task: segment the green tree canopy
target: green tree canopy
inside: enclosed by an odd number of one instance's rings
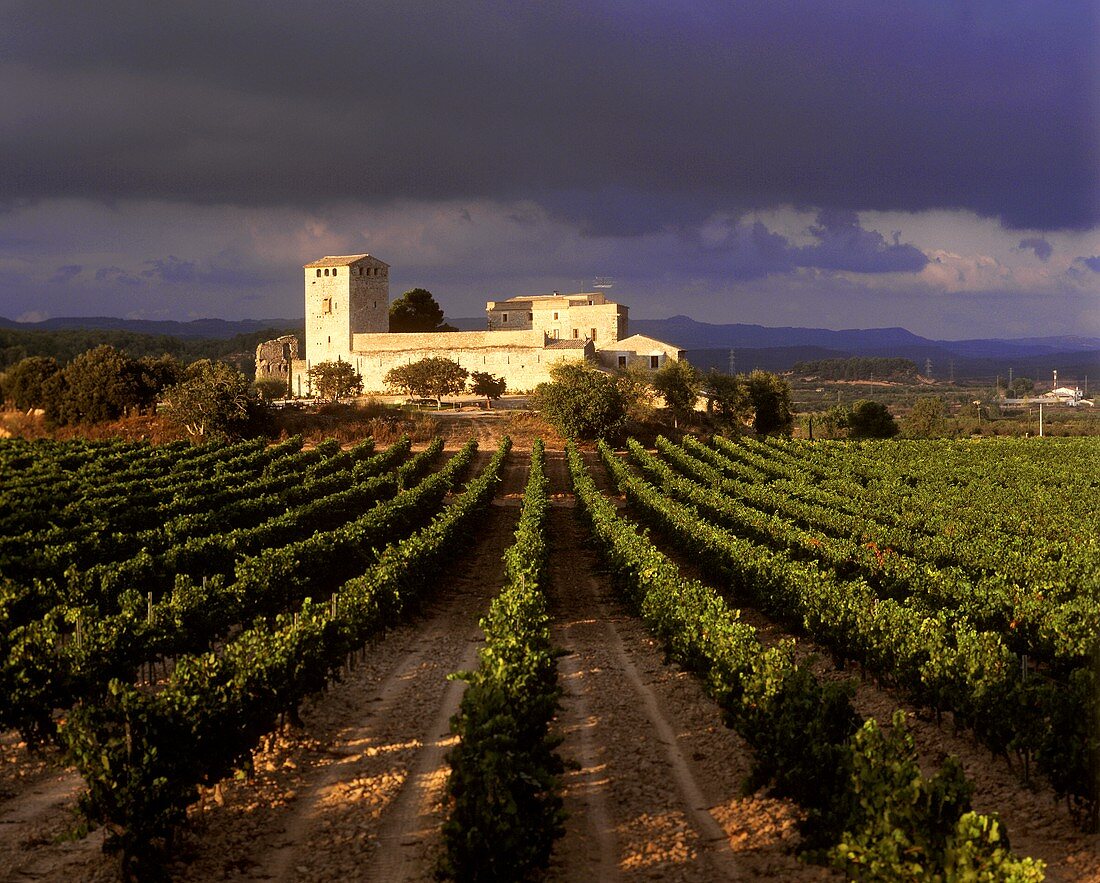
[[[899,428],[893,416],[885,405],[881,402],[866,400],[860,400],[853,405],[848,416],[849,438],[890,438],[898,434]]]
[[[60,372],[61,368],[53,357],[33,356],[21,360],[4,372],[2,380],[3,398],[13,404],[18,410],[27,410],[44,406],[45,396],[44,387],[49,379]]]
[[[456,329],[443,323],[444,313],[431,292],[422,288],[415,288],[408,291],[390,304],[389,317],[389,328],[391,332],[420,332],[451,331]]]
[[[712,371],[706,378],[703,388],[703,393],[707,399],[707,409],[721,425],[730,428],[751,422],[753,411],[753,407],[746,386],[741,377]]]
[[[439,357],[434,357],[391,369],[385,374],[384,382],[392,388],[403,390],[412,396],[438,398],[444,395],[456,395],[464,391],[468,375],[467,370],[454,361]]]
[[[626,420],[628,402],[615,377],[597,369],[584,362],[559,362],[550,368],[551,382],[539,384],[532,397],[532,404],[566,437],[574,439],[611,438],[621,430]]]
[[[945,407],[942,399],[935,396],[921,396],[914,404],[904,422],[905,435],[915,438],[928,438],[939,437],[944,434],[946,425],[945,418]]]
[[[166,416],[193,436],[203,438],[244,434],[264,413],[264,408],[249,380],[233,367],[224,363],[202,360],[189,366],[183,381],[165,390],[163,397]]]
[[[652,385],[655,391],[661,395],[673,416],[675,426],[681,420],[688,420],[693,415],[702,384],[702,379],[698,371],[686,360],[678,360],[669,362],[652,376]]]
[[[141,370],[138,362],[108,344],[104,344],[80,354],[49,381],[45,404],[48,418],[60,423],[93,423],[117,419],[132,410],[139,408],[147,398],[141,382]]]
[[[791,401],[791,390],[788,382],[774,374],[760,370],[755,370],[743,379],[748,398],[752,405],[753,413],[753,429],[758,434],[790,434],[793,428],[793,415]]]
[[[506,381],[504,377],[499,378],[487,372],[472,372],[470,376],[470,391],[477,395],[485,396],[487,400],[498,399],[503,395],[506,389]]]
[[[325,361],[312,366],[308,371],[311,387],[317,395],[335,402],[344,397],[357,395],[362,392],[363,384],[362,376],[353,367],[350,363],[342,361]]]

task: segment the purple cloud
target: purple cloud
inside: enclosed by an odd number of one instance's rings
[[[1083,257],[1077,258],[1075,262],[1079,262],[1085,265],[1089,269],[1094,272],[1100,273],[1100,256],[1094,256],[1090,257]]]
[[[1030,237],[1021,240],[1018,246],[1018,250],[1032,250],[1036,256],[1040,261],[1045,262],[1049,259],[1053,252],[1053,247],[1043,237]]]
[[[151,268],[142,271],[142,276],[171,284],[193,283],[197,276],[194,262],[182,260],[170,254],[167,258],[151,260],[142,262]]]
[[[809,230],[819,240],[818,244],[799,248],[796,252],[796,264],[800,266],[864,273],[919,272],[929,263],[928,257],[916,246],[900,243],[900,232],[893,233],[892,242],[888,242],[880,233],[862,228],[855,212],[839,210],[824,210],[819,213],[816,225]]]
[[[81,265],[69,264],[57,268],[56,272],[48,281],[52,284],[65,284],[82,272],[83,268]]]

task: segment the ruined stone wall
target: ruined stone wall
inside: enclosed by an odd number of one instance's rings
[[[291,375],[291,366],[294,360],[299,358],[299,339],[295,336],[289,335],[260,343],[257,347],[255,362],[255,380],[276,379],[287,385]]]

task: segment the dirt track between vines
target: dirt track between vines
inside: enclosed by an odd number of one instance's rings
[[[439,856],[450,717],[457,709],[463,685],[447,675],[474,666],[482,635],[477,623],[501,584],[501,556],[511,541],[527,472],[526,451],[512,452],[494,503],[479,524],[477,544],[443,573],[421,612],[369,645],[343,679],[303,708],[303,727],[274,734],[256,753],[254,776],[225,782],[194,806],[169,876],[179,880],[431,880]],[[557,724],[564,737],[566,832],[556,845],[548,875],[550,880],[796,880],[841,879],[794,857],[796,810],[788,801],[740,794],[752,754],[691,676],[666,663],[660,647],[618,602],[576,519],[563,454],[551,450],[546,457],[554,501],[550,521],[552,545],[550,600],[563,694]],[[0,778],[0,880],[116,880],[118,866],[99,851],[101,836],[57,839],[77,825],[74,802],[80,779],[51,760],[30,758],[9,738],[3,742],[3,774]],[[1034,795],[967,739],[917,719],[916,733],[924,760],[937,764],[948,751],[958,754],[979,786],[975,807],[1002,813],[1018,851],[1051,860],[1050,880],[1097,880],[1096,839],[1079,836],[1042,791]],[[899,702],[867,680],[856,695],[860,712],[884,718]],[[782,633],[761,617],[745,614],[770,642]],[[593,456],[594,474],[606,493],[614,493]],[[476,465],[487,463],[489,445],[484,444]]]

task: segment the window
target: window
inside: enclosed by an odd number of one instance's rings
[[[595,328],[591,328],[591,334],[590,336],[592,341],[596,341],[597,337],[597,329]]]
[[[623,368],[627,367],[627,356],[623,355],[619,355],[617,359],[618,367]]]
[[[558,329],[553,329],[551,333],[553,339],[557,340],[559,337],[559,333]]]
[[[328,314],[332,312],[332,297],[325,297],[322,302],[322,314]]]
[[[329,269],[327,268],[324,269],[324,274],[326,277],[329,276]]]
[[[328,344],[331,344],[331,336],[328,336],[327,339]]]
[[[337,275],[337,270],[338,269],[334,268],[332,270],[332,275],[335,276]]]
[[[650,356],[650,369],[658,369],[660,361],[660,356],[656,355]]]
[[[319,267],[316,271],[316,275],[317,277],[321,277],[322,273],[321,269]]]
[[[533,312],[529,312],[528,315],[528,321],[533,321]]]
[[[578,338],[579,334],[579,329],[573,327],[572,332],[572,336],[574,339]]]
[[[502,324],[506,324],[508,320],[508,315],[505,311],[505,313],[502,313]]]
[[[554,311],[553,316],[553,320],[557,321],[559,318],[559,313]]]

